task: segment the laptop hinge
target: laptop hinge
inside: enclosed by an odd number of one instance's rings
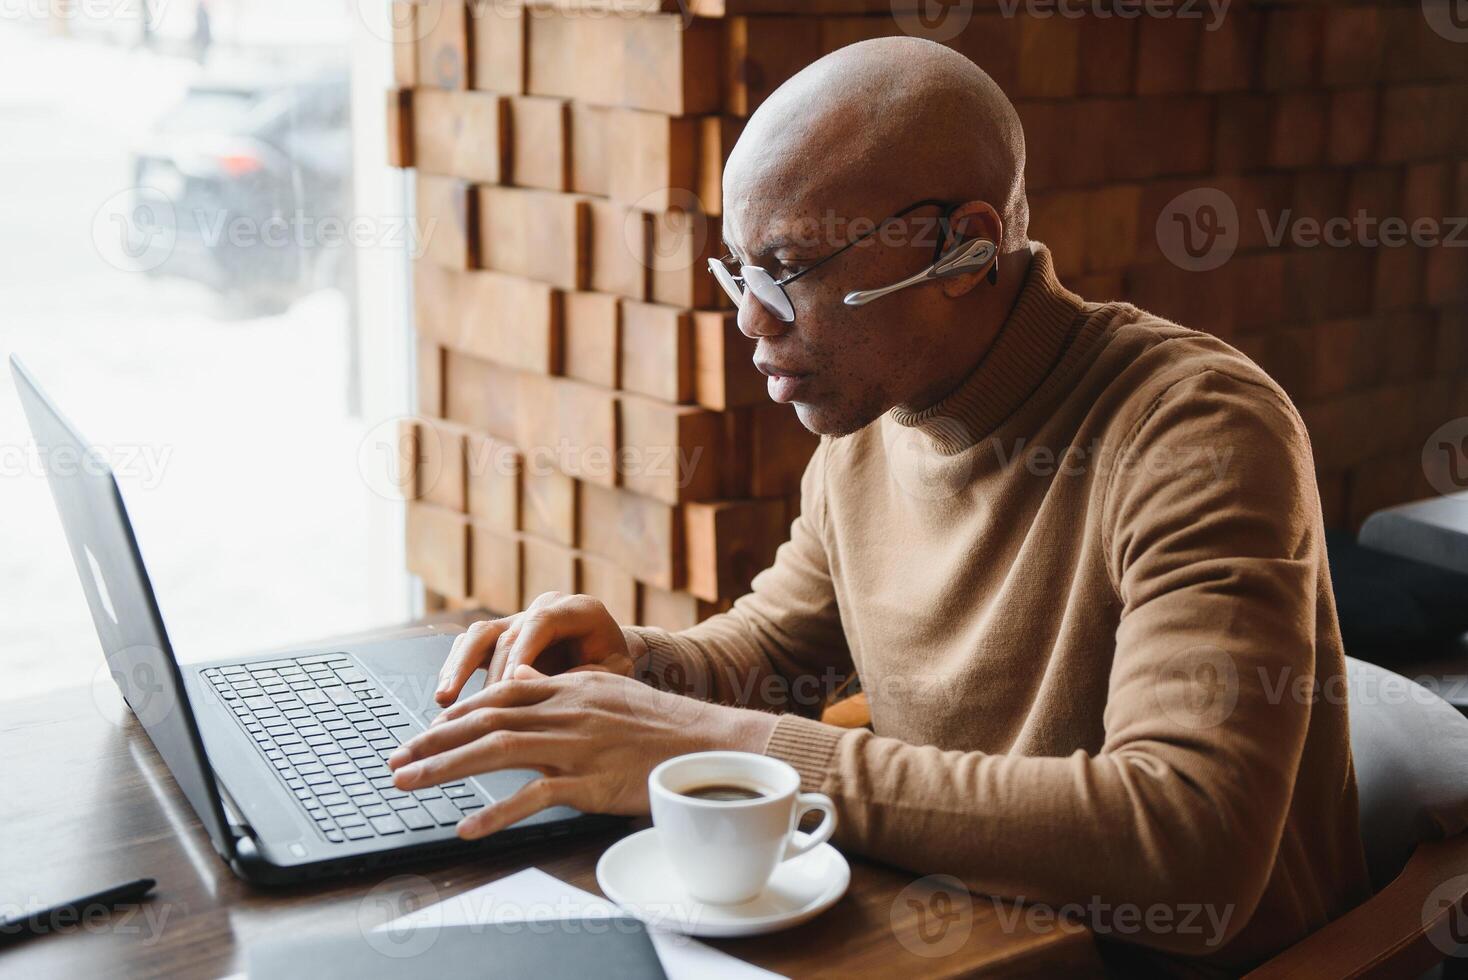
[[[233,799],[224,783],[216,778],[215,782],[217,787],[230,834],[236,840],[245,838],[254,839],[254,835],[248,821],[244,819],[242,812]]]

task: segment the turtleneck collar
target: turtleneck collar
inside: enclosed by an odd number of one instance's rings
[[[1053,372],[1077,328],[1083,301],[1058,282],[1048,248],[1037,242],[1031,242],[1032,257],[1021,292],[997,336],[973,372],[943,399],[926,409],[914,412],[895,407],[889,414],[898,425],[923,431],[939,454],[954,455],[990,435],[1028,399]]]

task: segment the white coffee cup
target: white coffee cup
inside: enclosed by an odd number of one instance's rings
[[[652,817],[663,852],[693,898],[713,904],[736,904],[758,897],[779,863],[796,857],[829,840],[836,826],[834,803],[822,793],[799,793],[800,780],[796,770],[785,762],[758,754],[733,751],[709,751],[673,757],[659,765],[648,775]],[[758,791],[759,796],[747,799],[705,799],[687,795],[689,791],[720,785],[732,785]],[[793,835],[802,816],[813,809],[823,811],[824,819],[806,840],[798,842]]]

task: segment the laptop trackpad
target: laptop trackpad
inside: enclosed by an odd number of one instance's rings
[[[370,670],[379,684],[411,711],[416,719],[425,726],[442,710],[434,699],[439,671],[452,645],[453,636],[433,635],[360,646],[352,649],[351,654]],[[503,770],[475,776],[475,782],[494,799],[504,799],[539,774],[529,770]],[[472,676],[459,698],[466,698],[482,689],[487,675],[481,671]]]
[[[350,653],[370,670],[378,684],[392,697],[401,702],[424,724],[440,710],[434,699],[439,673],[452,645],[453,636],[432,635],[352,647]]]

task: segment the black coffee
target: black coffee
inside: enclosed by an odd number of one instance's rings
[[[681,791],[681,795],[696,799],[714,801],[744,801],[764,798],[767,794],[758,788],[732,783],[712,783],[692,787]]]

